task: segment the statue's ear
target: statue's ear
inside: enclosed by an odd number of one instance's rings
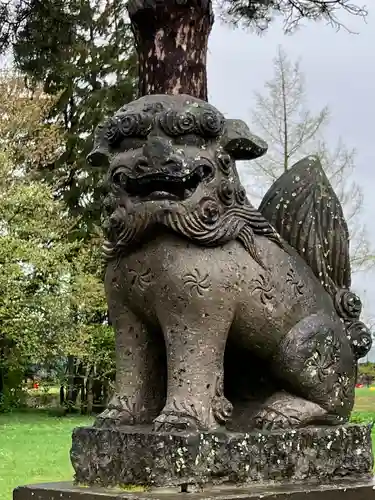
[[[100,147],[98,147],[94,149],[87,155],[86,160],[91,166],[96,167],[108,167],[109,165],[109,153],[107,148],[98,146]]]
[[[87,155],[86,160],[91,166],[96,167],[107,167],[109,164],[109,155],[108,142],[105,135],[107,130],[106,123],[100,123],[96,128],[94,132],[93,143],[93,147],[90,153]]]
[[[236,160],[251,160],[259,157],[265,154],[268,148],[267,143],[255,135],[251,133],[246,123],[241,120],[226,119],[226,123],[224,132],[220,142],[225,151],[229,154]]]

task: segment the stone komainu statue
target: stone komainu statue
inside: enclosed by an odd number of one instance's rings
[[[89,160],[93,166],[108,165],[109,194],[105,202],[104,227],[106,238],[104,252],[108,262],[105,283],[110,316],[116,332],[117,378],[116,393],[107,410],[98,417],[96,425],[152,424],[156,431],[215,429],[219,426],[242,431],[256,427],[269,429],[317,424],[340,424],[346,422],[353,406],[357,361],[371,348],[371,335],[360,319],[361,300],[351,292],[348,231],[339,202],[318,160],[312,156],[300,161],[273,184],[257,210],[251,205],[240,182],[234,161],[254,159],[266,153],[267,145],[252,134],[243,122],[228,119],[206,102],[184,95],[175,96],[155,95],[144,97],[123,107],[106,123],[98,127]]]

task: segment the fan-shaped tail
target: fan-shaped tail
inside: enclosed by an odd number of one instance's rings
[[[349,233],[340,202],[327,177],[318,158],[313,156],[308,156],[298,162],[276,180],[265,195],[259,208],[259,212],[270,222],[285,241],[296,250],[309,265],[318,279],[333,299],[338,313],[344,322],[354,351],[359,358],[365,355],[371,346],[371,336],[364,324],[358,321],[360,313],[360,299],[349,291],[351,284],[351,273],[349,249]],[[343,307],[341,298],[348,293],[356,304],[356,311]]]

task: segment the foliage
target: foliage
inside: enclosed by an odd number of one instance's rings
[[[39,172],[44,180],[59,181],[57,192],[66,203],[73,215],[84,215],[79,228],[79,235],[88,234],[99,219],[103,174],[102,169],[90,169],[85,162],[86,155],[90,148],[93,129],[102,118],[133,98],[135,93],[135,60],[134,41],[127,19],[126,2],[122,0],[14,0],[4,4],[0,10],[0,52],[11,48],[17,68],[28,76],[28,83],[42,82],[44,91],[50,95],[59,95],[51,116],[55,120],[59,120],[66,131],[65,147],[58,159]],[[354,15],[365,16],[365,10],[345,0],[221,0],[221,10],[225,18],[235,24],[243,24],[260,28],[267,26],[276,14],[283,14],[286,30],[291,30],[303,19],[326,19],[336,26],[340,24],[337,17],[339,12],[348,12]]]
[[[353,412],[351,416],[350,421],[351,423],[360,424],[371,424],[375,423],[375,412]]]
[[[358,371],[359,375],[364,375],[372,377],[374,380],[375,378],[375,363],[367,362],[365,363],[360,363],[358,367]],[[375,409],[375,404],[374,406],[374,411]]]
[[[100,234],[94,234],[84,242],[70,236],[81,219],[71,216],[63,201],[55,199],[53,190],[48,183],[35,180],[28,175],[28,167],[38,163],[42,168],[44,159],[53,160],[53,156],[59,155],[65,137],[56,123],[49,123],[46,118],[54,101],[39,88],[32,92],[23,87],[19,75],[5,74],[0,81],[0,100],[1,104],[0,127],[0,308],[0,391],[3,409],[21,404],[19,387],[30,364],[54,366],[69,355],[85,360],[90,359],[90,364],[104,366],[103,373],[113,371],[113,334],[106,320],[106,305],[102,284],[102,270],[99,249]]]
[[[265,189],[297,161],[306,155],[315,152],[319,155],[324,169],[342,204],[351,236],[351,263],[354,271],[361,271],[374,265],[374,250],[370,248],[366,230],[362,222],[363,193],[361,188],[353,179],[355,168],[356,150],[347,148],[342,138],[333,148],[324,139],[330,116],[329,109],[325,107],[314,115],[307,107],[307,91],[304,76],[298,61],[294,63],[289,59],[280,47],[274,62],[274,77],[264,84],[264,93],[255,93],[256,103],[252,118],[256,131],[269,145],[269,153],[260,159],[248,164],[247,175],[251,174],[251,195],[260,198]]]
[[[67,205],[74,216],[83,215],[82,222],[79,226],[80,234],[87,234],[99,220],[101,189],[103,171],[99,169],[90,169],[84,159],[92,146],[91,139],[94,128],[105,116],[112,113],[134,97],[136,60],[133,48],[133,39],[130,28],[126,21],[126,6],[123,0],[16,0],[6,16],[7,21],[3,25],[3,42],[12,48],[15,64],[19,71],[27,76],[27,84],[32,87],[41,82],[44,94],[58,96],[50,114],[51,119],[65,130],[64,146],[58,158],[44,165],[38,172],[41,178],[53,183],[59,196]]]
[[[284,31],[289,32],[294,30],[305,20],[319,21],[321,20],[325,21],[337,29],[344,26],[340,20],[339,14],[343,12],[353,15],[365,18],[367,14],[366,9],[347,0],[220,0],[219,2],[224,19],[228,20],[236,26],[241,25],[254,28],[261,32],[268,28],[269,24],[276,18],[276,16],[281,14],[284,20]]]
[[[69,291],[71,278],[70,257],[75,246],[65,240],[71,221],[64,214],[61,206],[55,202],[48,186],[31,181],[26,183],[22,175],[16,175],[15,169],[3,152],[0,156],[0,211],[1,215],[0,278],[0,316],[3,365],[8,373],[4,383],[14,389],[14,383],[9,378],[17,372],[22,376],[24,368],[30,363],[43,363],[50,362],[51,358],[60,357],[71,340],[70,305]]]
[[[55,123],[49,123],[47,120],[50,110],[57,99],[44,93],[41,87],[37,86],[32,90],[27,89],[22,75],[13,70],[0,70],[0,148],[5,151],[14,164],[21,164],[25,170],[30,169],[53,162],[60,153],[64,145],[64,135],[60,126]]]

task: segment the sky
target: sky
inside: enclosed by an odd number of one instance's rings
[[[292,35],[284,35],[281,23],[277,22],[261,37],[251,32],[232,28],[216,20],[209,42],[208,69],[208,86],[209,100],[229,118],[243,119],[251,128],[251,110],[254,103],[254,91],[261,92],[265,82],[273,77],[273,60],[280,44],[292,61],[301,58],[301,69],[305,75],[309,106],[312,111],[318,111],[326,105],[331,109],[331,119],[327,137],[334,147],[340,136],[349,148],[356,148],[358,152],[355,171],[355,181],[362,186],[364,194],[363,219],[375,249],[375,167],[373,145],[375,130],[375,6],[370,8],[366,24],[362,19],[343,14],[340,19],[355,35],[342,29],[338,31],[324,23],[307,22]],[[375,317],[375,271],[356,274],[353,279],[355,290],[361,295],[365,308],[365,315]],[[373,348],[370,359],[375,362],[375,348]]]

